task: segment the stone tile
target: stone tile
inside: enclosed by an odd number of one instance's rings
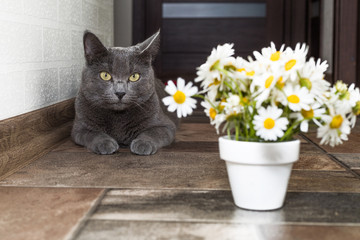
[[[349,140],[344,142],[343,144],[335,147],[333,147],[326,145],[320,145],[320,139],[316,138],[316,133],[312,133],[306,134],[307,137],[317,144],[328,153],[360,153],[359,142],[360,144],[360,132],[354,131],[348,136]]]
[[[71,60],[72,56],[71,51],[72,51],[71,46],[71,35],[70,31],[55,29],[48,28],[44,28],[44,38],[43,36],[44,42],[43,41],[44,47],[44,55],[45,61]]]
[[[74,67],[60,68],[59,69],[59,98],[62,99],[69,99],[75,97],[78,91],[80,83],[80,77],[77,73],[76,75],[77,69],[78,68],[82,68],[73,66]]]
[[[236,239],[257,240],[256,226],[241,224],[201,223],[195,223],[159,222],[153,222],[129,221],[131,222],[115,221],[91,220],[87,224],[81,233],[76,239],[79,240],[122,239],[127,240],[131,239],[142,240],[156,239],[187,240],[214,239],[229,240]]]
[[[261,237],[260,239],[273,240],[283,240],[296,239],[317,240],[321,239],[332,240],[336,240],[340,239],[345,240],[349,240],[358,239],[360,235],[360,226],[327,226],[291,225],[264,225],[260,227]]]
[[[360,179],[352,174],[347,172],[339,171],[313,171],[293,170],[290,179],[288,187],[288,191],[305,192],[349,192],[360,193]]]
[[[276,211],[250,211],[241,209],[235,206],[232,198],[231,191],[220,191],[216,190],[206,191],[162,190],[111,190],[103,199],[91,218],[93,220],[134,221],[188,222],[205,223],[231,223],[254,224],[275,224],[288,222],[297,223],[303,222],[310,223],[355,223],[360,225],[360,216],[354,212],[360,212],[360,193],[305,193],[291,192],[287,194],[284,207]]]
[[[25,14],[33,16],[40,18],[44,18],[53,20],[57,20],[58,16],[57,5],[58,5],[56,0],[35,0],[31,1],[23,1]]]
[[[35,107],[39,107],[51,105],[51,103],[55,103],[59,98],[58,73],[58,69],[54,68],[49,69],[35,70],[26,72],[25,79],[25,108],[30,109]]]
[[[360,170],[360,153],[340,153],[338,154],[331,154],[334,156],[340,161],[346,165],[350,168],[353,169]]]
[[[189,240],[208,239],[220,239],[224,240],[243,239],[250,240],[254,239],[261,240],[286,240],[293,239],[296,235],[296,239],[317,240],[321,239],[332,240],[342,239],[347,240],[357,239],[360,234],[360,226],[312,226],[290,225],[266,225],[258,226],[247,224],[202,223],[170,222],[150,222],[132,221],[124,222],[122,221],[90,220],[76,240],[121,239],[136,239],[140,240],[157,239]]]
[[[40,159],[0,182],[0,185],[35,186],[109,187],[120,188],[167,188],[218,189],[229,188],[228,180],[225,167],[225,163],[220,159],[218,153],[193,153],[183,152],[179,153],[171,152],[160,152],[151,156],[140,156],[129,153],[118,153],[114,155],[102,156],[91,153],[77,152],[68,153],[52,152]]]
[[[27,240],[50,239],[54,240],[59,239],[64,239],[72,234],[74,228],[88,211],[102,192],[102,189],[76,189],[54,188],[12,188],[0,187],[0,233],[1,239],[12,240],[26,239]]]

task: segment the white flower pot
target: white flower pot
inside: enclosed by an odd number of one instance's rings
[[[231,140],[226,136],[219,138],[220,158],[226,161],[228,175],[234,201],[238,207],[251,210],[274,210],[282,207],[283,205],[292,168],[293,163],[299,159],[300,141],[296,140],[284,142],[267,143],[253,142],[248,142]]]

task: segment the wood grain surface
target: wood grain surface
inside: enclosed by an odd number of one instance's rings
[[[70,99],[32,112],[1,121],[0,122],[0,179],[6,178],[6,177],[47,153],[57,144],[65,138],[69,136],[71,131],[72,121],[74,117],[74,99]]]

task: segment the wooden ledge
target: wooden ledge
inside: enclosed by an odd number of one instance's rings
[[[47,153],[62,140],[70,135],[73,120],[75,115],[74,104],[74,99],[70,99],[35,111],[0,121],[0,180],[5,178],[13,173]]]

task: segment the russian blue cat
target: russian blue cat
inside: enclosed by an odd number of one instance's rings
[[[140,44],[126,48],[114,47],[107,49],[93,33],[85,31],[83,39],[86,63],[82,75],[82,80],[75,104],[76,114],[71,136],[74,142],[85,147],[98,154],[112,154],[118,150],[119,146],[129,146],[131,152],[140,155],[148,155],[153,154],[160,148],[169,144],[174,140],[177,122],[176,116],[167,112],[160,99],[166,95],[162,82],[154,77],[152,62],[156,55],[159,47],[160,41],[158,32]]]

